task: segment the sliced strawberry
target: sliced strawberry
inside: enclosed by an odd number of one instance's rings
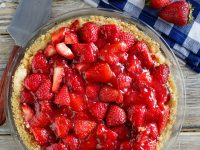
[[[131,106],[128,110],[128,118],[132,123],[135,127],[139,127],[143,125],[144,124],[145,116],[146,109],[145,106],[141,105],[133,105],[135,106]]]
[[[95,45],[99,48],[97,49],[102,49],[107,43],[107,41],[103,38],[98,38],[96,42],[95,41]]]
[[[135,79],[139,81],[138,85],[140,85],[140,83],[145,83],[143,84],[150,85],[152,82],[152,78],[149,71],[144,70],[143,72],[139,74],[136,78],[138,79]]]
[[[152,140],[151,139],[147,140],[147,141],[144,145],[144,149],[150,149],[155,150],[157,146],[157,141],[156,140]]]
[[[158,66],[157,66],[154,68],[153,68],[152,72],[153,80],[157,82],[162,84],[166,84],[168,80],[170,72],[169,70],[169,66],[166,64],[162,64]]]
[[[79,73],[83,73],[84,72],[88,69],[92,67],[92,64],[88,63],[77,63],[76,65],[75,63],[75,68]]]
[[[70,28],[69,26],[70,30],[75,32],[78,31],[79,27],[80,29],[80,24],[79,20],[74,20],[70,26]]]
[[[73,93],[70,93],[70,107],[75,111],[82,111],[85,107],[85,101],[83,97],[81,95]]]
[[[109,86],[104,86],[100,89],[99,96],[99,97],[102,102],[112,102],[121,103],[123,102],[123,98],[121,101],[120,95],[120,91],[117,90]]]
[[[64,69],[64,67],[60,66],[55,66],[54,68],[53,77],[52,92],[54,92],[54,93],[58,91],[59,88],[63,78],[65,74]]]
[[[102,48],[99,52],[99,58],[103,61],[107,62],[108,64],[113,65],[119,63],[119,57],[115,54],[110,51],[109,51],[106,49]]]
[[[67,44],[73,44],[78,43],[78,38],[76,34],[77,33],[70,32],[66,32],[65,34],[65,38],[64,43]]]
[[[129,107],[133,105],[139,104],[143,104],[144,103],[142,97],[139,96],[139,92],[135,91],[131,91],[131,92],[125,95],[123,101],[124,99],[124,106],[128,108]]]
[[[165,129],[168,122],[170,113],[170,109],[168,105],[167,105],[163,108],[165,109],[161,111],[163,112],[160,113],[162,113],[160,117],[159,116],[158,125],[158,130],[160,135]]]
[[[105,61],[110,64],[114,64],[119,62],[119,55],[127,51],[127,47],[125,43],[123,42],[117,42],[113,44],[108,44],[101,49],[100,52],[99,57],[101,60]]]
[[[65,116],[69,118],[72,118],[74,114],[73,110],[72,112],[70,108],[71,107],[62,106],[58,108],[57,109],[56,111],[58,112],[58,116],[61,115]]]
[[[107,25],[102,25],[99,30],[100,30],[100,36],[102,36],[105,40],[106,38],[106,41],[113,43],[119,40],[119,38],[120,30],[118,26],[114,24],[105,24]]]
[[[127,46],[125,42],[116,42],[112,44],[109,44],[103,47],[103,49],[106,49],[111,52],[115,54],[119,54],[127,51],[128,50]]]
[[[74,130],[76,134],[80,139],[84,139],[85,138],[92,133],[92,132],[96,126],[96,123],[92,121],[84,120],[77,120],[74,125]]]
[[[65,76],[67,77],[71,76],[74,72],[74,70],[73,70],[71,65],[69,65],[65,64],[64,70],[65,68]]]
[[[120,63],[116,63],[118,64],[111,65],[111,70],[114,72],[116,76],[120,74],[120,73],[124,73],[125,69],[124,65]]]
[[[104,118],[105,116],[108,108],[108,104],[100,102],[92,102],[94,103],[90,103],[89,106],[90,109],[89,110],[92,116],[99,120],[105,119]]]
[[[132,48],[131,46],[130,53],[136,55],[137,57],[141,62],[142,66],[148,69],[152,68],[154,64],[154,60],[153,62],[151,55],[149,51],[149,49],[145,42],[141,41],[138,41]]]
[[[32,60],[32,64],[31,64],[33,72],[34,73],[49,73],[49,67],[48,62],[44,54],[40,52],[37,52],[34,56]]]
[[[109,130],[111,129],[109,129],[103,124],[99,124],[97,128],[96,135],[99,136],[103,136],[104,134],[105,133]]]
[[[96,64],[94,67],[92,67],[85,72],[85,76],[87,80],[90,80],[98,82],[107,82],[111,79],[112,75],[112,72],[108,64],[103,62],[101,63]]]
[[[127,63],[129,54],[126,52],[121,53],[119,55],[119,59],[120,63],[125,64]]]
[[[149,123],[151,124],[147,124],[145,127],[145,130],[140,132],[143,132],[141,133],[147,135],[148,136],[153,140],[157,140],[158,135],[158,131],[157,124],[155,123]]]
[[[123,141],[120,145],[120,150],[131,150],[132,149],[131,146],[130,142],[126,141],[124,143]]]
[[[42,82],[41,74],[35,73],[36,74],[31,74],[26,77],[24,81],[24,86],[29,90],[35,92],[39,87]]]
[[[23,103],[21,107],[23,112],[23,116],[24,118],[26,123],[30,121],[33,117],[34,116],[34,112],[30,106],[24,103],[24,105]]]
[[[160,107],[162,106],[170,100],[170,95],[168,90],[166,86],[165,85],[154,82],[154,84],[152,85],[155,90],[156,98],[157,102]]]
[[[67,63],[66,59],[64,59],[66,58],[58,54],[57,54],[51,57],[49,62],[52,67],[54,67],[54,65],[59,66],[65,66]]]
[[[129,55],[127,65],[126,63],[126,67],[129,73],[132,75],[139,73],[143,72],[142,71],[141,62],[135,55]]]
[[[80,38],[82,42],[87,43],[92,42],[96,42],[98,38],[98,35],[99,27],[96,23],[90,22],[86,22],[88,23],[84,23],[82,28],[80,28],[79,33],[79,38]]]
[[[50,146],[46,147],[46,149],[44,150],[68,150],[68,149],[64,144],[60,143],[56,143],[52,144]]]
[[[158,107],[154,108],[151,108],[147,109],[146,113],[145,117],[146,115],[145,120],[147,123],[157,122],[160,116],[161,115],[162,115],[161,109]]]
[[[59,43],[64,41],[65,34],[68,30],[69,32],[69,29],[65,27],[62,27],[60,28],[54,32],[52,34],[52,43],[55,45]]]
[[[41,74],[42,83],[46,81],[47,80],[49,80],[49,75],[47,74]]]
[[[157,107],[157,101],[155,97],[155,90],[152,88],[145,85],[141,85],[140,88],[140,95],[143,99],[144,103],[150,108],[154,108]]]
[[[73,44],[72,47],[73,52],[78,56],[79,56],[79,61],[82,62],[87,63],[91,63],[96,61],[98,56],[98,49],[94,43],[90,43],[84,44],[76,43],[78,44]]]
[[[32,119],[30,122],[31,127],[44,127],[50,125],[51,121],[51,119],[48,113],[44,112],[36,112],[36,114]]]
[[[79,56],[84,53],[85,49],[85,48],[88,44],[89,43],[84,44],[80,43],[75,43],[77,44],[73,44],[72,43],[71,48],[73,52],[76,56]]]
[[[121,90],[125,88],[129,88],[130,87],[132,82],[132,78],[126,74],[121,73],[121,74],[118,75],[117,78],[118,89],[122,89]]]
[[[136,74],[131,77],[134,79],[132,85],[132,89],[137,91],[141,91],[139,92],[143,93],[143,90],[147,89],[146,88],[153,92],[152,94],[154,95],[152,95],[154,98],[155,92],[151,85],[152,81],[152,78],[150,74],[147,70],[142,70],[144,71],[139,74]]]
[[[57,45],[56,43],[56,47],[55,45],[57,53],[64,57],[68,59],[73,59],[74,57],[74,55],[69,47],[66,46],[65,43],[58,43]]]
[[[73,115],[73,120],[89,120],[90,118],[90,116],[88,112],[86,111],[82,111],[80,112],[76,112],[74,116]]]
[[[82,141],[79,146],[78,150],[92,150],[96,149],[96,147],[98,143],[97,139],[95,134],[93,134],[89,136],[87,140]]]
[[[65,106],[69,106],[70,104],[70,98],[68,90],[68,87],[65,85],[62,86],[62,87],[55,97],[54,103],[57,104]]]
[[[157,141],[155,140],[150,139],[146,134],[139,134],[137,135],[137,139],[136,143],[132,144],[133,149],[139,150],[143,149],[148,150],[154,150],[156,149]]]
[[[27,89],[23,89],[23,92],[22,90],[21,95],[20,102],[23,103],[31,104],[34,103],[35,99],[34,101],[34,97],[31,93],[31,91],[30,93]]]
[[[37,144],[42,145],[44,145],[48,143],[49,137],[49,133],[45,128],[41,128],[36,127],[32,128],[31,129],[31,130],[37,143]]]
[[[53,45],[49,44],[48,44],[44,51],[44,55],[49,58],[50,57],[51,57],[57,53],[55,47]]]
[[[59,116],[55,118],[54,122],[51,126],[51,127],[55,133],[58,138],[65,138],[68,134],[70,127],[70,120],[68,119],[64,116]]]
[[[72,90],[74,92],[76,92],[80,94],[83,94],[85,90],[84,87],[84,81],[82,77],[83,76],[78,75],[80,74],[73,73],[72,74],[68,74],[68,76],[66,76],[66,80],[67,84],[71,91]]]
[[[117,139],[118,135],[118,134],[113,131],[109,129],[103,124],[99,124],[97,128],[96,134],[99,139],[102,146],[102,148],[104,148],[105,149],[110,147],[110,148],[114,147],[114,145]]]
[[[114,105],[112,105],[109,109],[108,113],[106,117],[106,122],[108,126],[115,126],[124,124],[126,121],[126,114],[124,110],[118,106]]]
[[[125,42],[128,48],[128,49],[132,47],[135,43],[136,40],[134,36],[133,35],[133,34],[125,32],[120,32],[119,35],[119,40]]]
[[[98,99],[98,95],[100,90],[100,86],[97,84],[87,84],[86,87],[86,95],[88,98],[93,100]]]
[[[41,110],[41,112],[47,112],[45,113],[49,114],[53,112],[52,103],[49,101],[40,101],[39,103],[40,107],[39,105],[40,108],[37,108]],[[35,109],[37,109],[36,107]]]
[[[155,124],[148,124],[145,126],[140,128],[140,127],[138,128],[139,132],[136,138],[136,143],[133,145],[131,145],[135,148],[133,149],[142,149],[155,150],[156,148],[158,133],[157,125]]]
[[[51,144],[56,143],[56,139],[57,140],[55,135],[53,131],[52,131],[50,127],[45,127],[45,128],[49,134],[48,140],[49,142],[47,143]],[[46,144],[45,146],[47,146]]]
[[[75,135],[71,134],[73,135],[69,135],[63,139],[63,142],[67,145],[69,145],[67,146],[71,149],[69,150],[74,150],[78,149],[79,141],[78,139]]]
[[[118,136],[118,139],[121,140],[128,140],[130,137],[130,132],[129,127],[128,129],[125,125],[122,125],[112,128],[112,132],[113,131],[119,135],[121,136]]]
[[[98,48],[94,45],[96,44],[90,43],[86,45],[85,46],[83,50],[84,50],[84,54],[83,52],[80,57],[80,62],[90,63],[95,62],[97,61],[98,53]]]
[[[43,82],[38,89],[35,94],[36,94],[37,98],[40,100],[49,100],[53,97],[53,93],[51,93],[51,89],[52,85],[51,81],[48,79],[44,81]]]

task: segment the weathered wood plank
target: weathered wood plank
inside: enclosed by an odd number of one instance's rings
[[[16,143],[13,138],[14,137],[12,137],[9,135],[3,135],[5,136],[0,136],[0,150],[19,150],[19,148],[18,148]]]

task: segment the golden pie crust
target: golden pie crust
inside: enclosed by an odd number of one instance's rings
[[[22,111],[20,105],[20,98],[21,92],[23,88],[23,82],[29,71],[31,67],[31,61],[33,57],[37,51],[45,48],[47,44],[51,39],[51,33],[61,27],[68,27],[72,23],[74,19],[72,20],[68,20],[56,25],[45,33],[39,36],[26,50],[26,52],[17,69],[13,77],[12,92],[11,102],[12,112],[16,128],[20,138],[28,150],[39,150],[40,146],[36,142],[31,134],[26,129],[22,115]],[[166,64],[170,65],[169,61],[162,55],[160,50],[160,46],[157,42],[153,40],[143,32],[138,29],[135,25],[124,22],[114,18],[105,17],[101,16],[91,16],[87,17],[75,18],[80,21],[81,25],[86,22],[91,21],[101,25],[102,24],[111,24],[109,23],[115,24],[122,28],[123,31],[129,32],[133,34],[138,40],[144,40],[149,48],[151,53],[155,55],[157,64],[168,63]],[[175,121],[176,109],[177,105],[176,88],[172,75],[170,75],[168,82],[168,87],[171,94],[171,98],[169,102],[170,108],[170,115],[167,127],[166,128],[159,138],[159,141],[157,145],[157,150],[161,149],[166,141],[170,138],[171,132],[172,127]]]

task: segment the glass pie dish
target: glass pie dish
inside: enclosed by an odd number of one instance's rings
[[[170,71],[174,81],[177,90],[176,101],[177,105],[176,110],[176,114],[175,114],[173,126],[168,134],[164,143],[163,144],[162,149],[169,149],[173,144],[176,140],[179,133],[181,129],[184,117],[185,107],[185,90],[183,78],[181,70],[177,60],[175,56],[172,51],[160,35],[153,29],[141,21],[136,19],[125,13],[118,12],[113,10],[90,8],[92,9],[85,9],[69,12],[51,21],[40,29],[39,28],[39,32],[33,33],[32,39],[28,42],[26,46],[21,49],[16,55],[11,65],[12,66],[7,75],[6,79],[7,84],[3,91],[4,93],[5,104],[7,119],[7,123],[9,131],[15,140],[19,147],[19,149],[29,149],[25,145],[19,134],[14,120],[12,107],[11,103],[12,103],[11,99],[13,90],[12,85],[12,79],[26,51],[33,43],[39,36],[45,33],[56,25],[61,23],[65,21],[81,17],[96,16],[100,16],[107,17],[120,20],[126,23],[132,24],[136,26],[140,30],[150,37],[160,45],[160,50],[162,54],[168,61],[170,65]]]

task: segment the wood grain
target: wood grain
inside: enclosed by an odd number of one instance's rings
[[[180,63],[181,68],[185,79],[186,94],[187,100],[187,108],[185,120],[183,126],[182,132],[179,138],[177,143],[174,145],[173,150],[183,149],[186,150],[196,150],[200,149],[200,113],[200,74],[195,73]],[[5,67],[5,65],[8,59],[8,55],[14,44],[13,40],[7,33],[6,29],[11,20],[12,16],[13,15],[18,4],[18,0],[0,0],[0,77]],[[52,15],[51,19],[64,13],[75,9],[86,8],[91,7],[79,0],[57,0],[53,1],[52,8]],[[2,135],[0,138],[0,150],[11,150],[16,149],[16,145],[14,143],[13,139],[8,135]]]

